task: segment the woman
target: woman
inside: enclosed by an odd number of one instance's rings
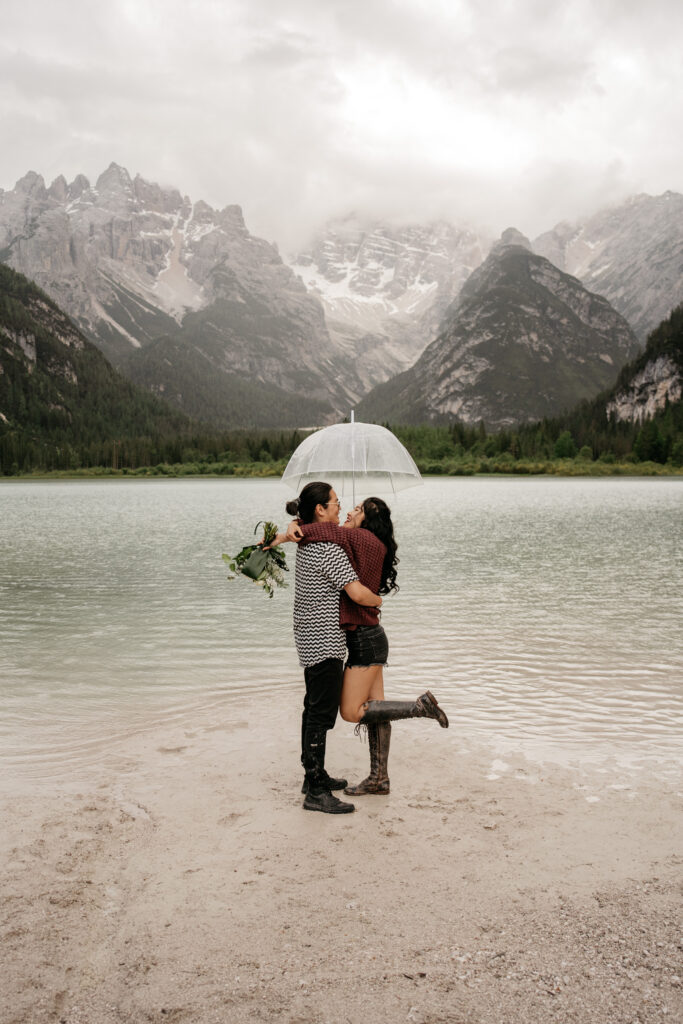
[[[340,605],[340,625],[345,629],[348,654],[343,680],[340,709],[343,720],[367,726],[371,766],[370,775],[356,786],[346,787],[345,794],[389,794],[388,760],[392,720],[423,717],[435,718],[443,728],[448,727],[448,719],[429,690],[413,701],[384,701],[383,670],[388,658],[388,643],[384,629],[379,623],[378,609],[356,605],[346,594],[342,594]],[[344,549],[361,582],[371,591],[384,595],[399,589],[396,581],[398,560],[390,509],[380,497],[369,497],[348,514],[343,528],[327,522],[307,525],[291,524],[286,539],[300,539],[301,545],[333,541]]]

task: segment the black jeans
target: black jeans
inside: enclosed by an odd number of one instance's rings
[[[306,691],[304,702],[304,714],[308,727],[318,730],[329,730],[334,727],[340,703],[344,668],[342,659],[329,658],[314,665],[305,667],[304,672]]]
[[[304,674],[306,689],[302,719],[301,739],[302,743],[302,763],[304,763],[304,752],[306,731],[315,732],[328,731],[334,727],[336,720],[340,702],[344,668],[342,659],[328,658],[314,665],[305,667]]]

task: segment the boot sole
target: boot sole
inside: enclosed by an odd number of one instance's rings
[[[372,795],[377,795],[386,796],[390,794],[390,788],[382,789],[369,789],[360,791],[346,788],[344,791],[345,795],[357,796]]]
[[[425,691],[426,695],[434,705],[437,713],[436,718],[442,728],[449,728],[449,721],[444,711],[441,709],[437,700],[430,690]]]
[[[355,786],[347,786],[344,790],[344,794],[352,796],[371,795],[389,795],[390,789],[390,781],[388,778],[378,783],[367,783],[366,780]]]

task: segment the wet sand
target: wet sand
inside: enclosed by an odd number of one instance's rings
[[[0,859],[2,878],[2,1024],[121,1024],[125,1022],[238,1022],[476,1024],[575,1022],[583,1024],[645,1024],[683,1019],[682,864],[682,779],[649,771],[549,766],[500,755],[425,720],[394,725],[390,796],[356,798],[356,814],[335,817],[301,810],[297,706],[289,699],[259,721],[245,709],[199,712],[181,724],[151,728],[113,746],[96,764],[60,768],[51,779],[5,769],[2,777]],[[355,781],[366,774],[368,751],[342,722],[328,744],[328,768]]]

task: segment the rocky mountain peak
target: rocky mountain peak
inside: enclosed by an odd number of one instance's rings
[[[85,192],[89,191],[90,187],[90,183],[87,177],[82,174],[78,174],[68,186],[67,198],[71,201],[77,199]]]
[[[526,249],[531,253],[532,247],[531,243],[527,237],[514,227],[510,227],[502,232],[500,239],[496,244],[495,248],[497,249],[509,246],[520,246]]]
[[[66,180],[63,175],[60,175],[52,181],[47,193],[59,203],[64,203],[68,196],[68,188]]]
[[[206,223],[212,223],[216,217],[216,212],[208,203],[203,200],[199,200],[194,204],[193,211],[193,219],[197,224]]]
[[[176,213],[181,207],[186,208],[186,216],[189,212],[190,204],[188,197],[183,198],[178,189],[165,189],[156,183],[149,182],[137,174],[132,182],[132,191],[141,206],[146,210],[164,213]]]
[[[45,182],[42,176],[33,171],[29,171],[22,178],[18,180],[15,186],[15,191],[34,197],[42,197],[46,196]]]
[[[127,170],[113,161],[106,170],[101,173],[96,182],[95,187],[98,192],[102,193],[122,191],[133,195],[132,180]]]
[[[218,221],[225,230],[230,233],[237,233],[247,236],[248,232],[244,221],[242,209],[239,205],[227,205],[218,215]]]

